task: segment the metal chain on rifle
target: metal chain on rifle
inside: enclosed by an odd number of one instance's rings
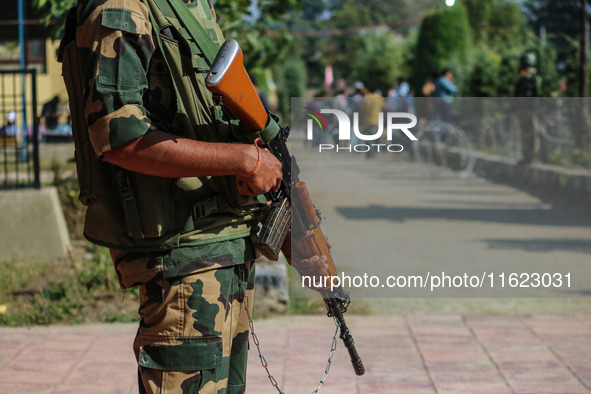
[[[249,307],[248,308],[249,302],[248,296],[244,290],[244,297],[245,309],[249,321],[250,331],[254,342],[257,349],[261,363],[266,372],[267,372],[268,378],[271,383],[280,394],[286,394],[279,388],[277,380],[271,375],[268,366],[268,364],[265,358],[262,354],[260,347],[260,343],[256,334],[254,330],[254,326]]]
[[[268,364],[260,349],[260,342],[254,330],[254,325],[248,305],[249,305],[249,301],[248,296],[244,290],[244,297],[245,309],[249,322],[250,331],[259,356],[260,361],[268,376],[268,378],[273,387],[277,390],[279,394],[285,394],[279,387],[277,381],[269,371]],[[339,327],[337,320],[333,318],[336,326],[335,333],[333,337],[328,359],[325,369],[318,386],[311,394],[317,394],[319,390],[327,379],[334,354],[335,354],[338,341],[337,339],[338,335]]]
[[[318,387],[311,394],[317,394],[319,390],[322,386],[328,377],[329,371],[331,366],[332,360],[336,351],[337,343],[337,338],[339,329],[339,325],[336,319],[337,318],[333,318],[336,326],[335,332],[330,349],[326,367],[324,372],[321,378]]]

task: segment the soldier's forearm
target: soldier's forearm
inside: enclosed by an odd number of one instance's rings
[[[172,178],[206,176],[235,175],[244,176],[250,173],[256,165],[258,156],[257,149],[252,145],[203,142],[179,137],[156,129],[125,145],[104,153],[103,157],[105,161],[132,171],[155,176]]]

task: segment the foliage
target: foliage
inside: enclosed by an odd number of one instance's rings
[[[0,315],[0,325],[14,326],[65,323],[78,323],[86,321],[134,321],[138,319],[135,311],[124,310],[114,299],[121,293],[107,249],[90,245],[89,258],[85,257],[78,260],[50,262],[9,261],[1,263],[4,274],[0,279],[0,304],[6,305],[6,313]],[[110,304],[108,308],[99,308],[101,300]],[[125,292],[135,299],[138,295],[132,291]]]
[[[272,21],[289,11],[298,8],[298,2],[294,0],[216,0],[215,5],[216,13],[218,17],[218,21],[222,29],[226,31],[230,31],[236,26],[247,19],[255,23]],[[78,0],[33,0],[32,3],[35,9],[39,10],[42,15],[42,21],[46,24],[53,22],[58,26],[62,26],[67,12],[70,8],[76,4]],[[61,36],[55,33],[53,38],[58,38]]]
[[[579,36],[580,30],[580,20],[581,4],[580,0],[527,0],[524,4],[529,23],[536,33],[545,31],[551,44],[558,51],[558,60],[562,62],[567,58],[569,49],[569,42],[568,38],[575,39]]]
[[[489,0],[484,2],[480,0],[462,0],[467,10],[470,25],[475,44],[482,43],[497,48],[507,48],[523,42],[525,30],[525,17],[522,12],[520,5],[508,0]]]
[[[471,36],[466,8],[461,3],[430,14],[422,21],[417,44],[417,49],[414,61],[415,65],[412,79],[415,86],[421,86],[433,72],[438,72],[445,68],[452,68],[456,77],[460,82],[466,73],[465,66],[467,62],[471,40]]]
[[[322,37],[305,40],[312,45],[307,48],[314,48],[306,54],[306,62],[312,75],[317,77],[310,81],[312,86],[318,86],[322,84],[324,73],[324,67],[329,64],[333,66],[335,79],[343,78],[352,79],[355,67],[355,63],[358,58],[366,56],[363,45],[363,38],[357,34],[345,34],[341,35]],[[332,18],[321,26],[322,28],[347,29],[362,26],[366,26],[372,23],[371,16],[372,14],[370,8],[366,4],[362,5],[353,0],[346,0],[341,8],[335,9],[333,12]]]
[[[33,7],[37,10],[40,11],[42,16],[41,20],[44,25],[49,25],[53,22],[55,26],[52,31],[52,38],[61,38],[63,32],[65,20],[68,10],[76,4],[78,0],[32,0]]]
[[[537,75],[540,82],[539,96],[548,97],[556,95],[559,85],[559,76],[555,66],[556,54],[552,47],[534,37],[530,37],[529,44],[516,45],[504,50],[496,50],[487,45],[477,45],[472,54],[472,68],[467,83],[465,95],[480,97],[509,97],[514,96],[516,84],[519,78],[519,71],[520,57],[526,51],[535,53],[538,60]]]
[[[277,93],[279,101],[279,106],[278,111],[284,120],[289,118],[290,114],[291,102],[291,97],[303,97],[306,89],[307,73],[307,69],[303,60],[298,56],[291,56],[287,60],[281,64],[276,66],[273,71],[276,76],[276,78],[278,89]]]
[[[548,97],[555,96],[559,89],[559,77],[556,65],[557,61],[557,52],[554,47],[548,44],[548,43],[537,38],[533,38],[529,50],[535,53],[538,61],[537,64],[537,74],[540,80],[540,91],[539,95],[543,97]]]
[[[480,46],[474,50],[473,55],[475,60],[473,64],[473,68],[467,81],[465,94],[478,97],[497,97],[504,84],[510,84],[514,85],[514,81],[508,82],[500,79],[501,71],[503,64],[503,57],[496,52],[488,50],[487,46]]]
[[[404,61],[404,56],[405,46],[395,34],[388,32],[382,32],[380,33],[364,36],[362,41],[363,54],[355,59],[353,76],[355,80],[363,81],[370,90],[374,90],[378,88],[385,92],[394,85],[398,77],[407,77]]]
[[[583,151],[579,149],[575,149],[571,152],[559,149],[551,149],[549,153],[547,154],[546,163],[551,164],[567,167],[577,167],[585,169],[591,169],[591,153]]]
[[[331,10],[334,9],[335,4],[335,0],[302,0],[300,2],[302,14],[301,15],[304,20],[310,20],[312,21],[325,19],[327,15],[329,15]]]
[[[365,0],[362,7],[369,9],[370,24],[383,24],[407,20],[424,14],[426,10],[442,7],[443,0]],[[334,3],[336,10],[349,8],[353,10],[360,8],[361,6],[360,2],[351,2],[348,0],[341,0]]]

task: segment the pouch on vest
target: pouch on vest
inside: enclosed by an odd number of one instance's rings
[[[178,244],[180,230],[185,224],[177,220],[179,205],[171,198],[171,189],[175,180],[155,177],[130,172],[102,160],[95,155],[89,136],[84,109],[82,61],[87,54],[76,46],[75,36],[77,7],[72,7],[67,16],[65,34],[60,44],[58,60],[62,62],[62,73],[68,94],[71,111],[77,173],[80,190],[79,199],[87,208],[84,231],[85,237],[93,242],[104,246],[122,249],[138,249],[155,250],[170,249]]]

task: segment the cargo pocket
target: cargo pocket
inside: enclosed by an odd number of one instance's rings
[[[158,238],[171,233],[180,231],[175,215],[176,209],[176,204],[171,195],[172,180],[167,178],[160,178],[137,173],[123,172],[119,174],[119,185],[128,234],[132,239]]]
[[[211,382],[218,382],[222,363],[221,337],[190,337],[167,341],[157,340],[151,343],[149,338],[144,339],[144,344],[140,346],[138,359],[138,363],[140,367],[154,371],[161,371],[161,386],[166,389],[162,392],[177,392],[181,388],[183,393],[198,393],[206,385]]]
[[[144,59],[138,55],[143,52],[147,56],[150,49],[150,44],[144,40],[151,31],[149,24],[142,15],[128,10],[109,8],[105,8],[102,12],[101,24],[110,33],[101,40],[100,48],[98,84],[115,87],[119,90],[145,88],[145,70]]]
[[[170,371],[208,371],[207,375],[214,373],[222,364],[222,337],[182,337],[172,341],[163,341],[160,339],[151,340],[146,338],[140,346],[138,360],[139,365],[146,368]]]

